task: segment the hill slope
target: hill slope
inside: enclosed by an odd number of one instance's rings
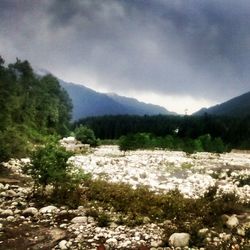
[[[204,113],[216,115],[224,115],[229,116],[242,117],[248,115],[250,115],[250,92],[248,92],[244,94],[229,100],[221,104],[208,108],[204,108],[194,113],[193,115],[203,115]]]
[[[164,108],[160,106],[149,104],[144,103],[137,100],[133,98],[124,97],[113,94],[106,94],[97,92],[93,90],[82,85],[78,85],[73,83],[68,83],[61,80],[60,81],[61,86],[67,91],[69,95],[72,100],[73,106],[73,120],[78,120],[78,119],[90,116],[115,115],[120,114],[143,115],[148,114],[146,115],[169,114],[175,114],[168,111]]]

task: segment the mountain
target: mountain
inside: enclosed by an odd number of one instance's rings
[[[250,115],[250,91],[246,93],[239,96],[229,100],[221,104],[207,108],[203,108],[200,110],[194,113],[193,115],[202,115],[205,113],[215,115],[222,115],[238,117],[242,117],[248,115]]]
[[[141,102],[134,98],[124,97],[125,96],[120,96],[114,93],[108,93],[107,95],[115,101],[120,104],[126,107],[128,113],[131,114],[143,115],[148,114],[148,115],[161,114],[173,114],[177,115],[173,112],[170,112],[168,111],[164,108],[158,105],[143,103],[145,102]]]
[[[69,83],[59,79],[61,86],[67,91],[69,95],[72,100],[73,106],[73,120],[78,120],[78,119],[90,116],[115,115],[120,114],[143,115],[154,115],[161,114],[170,115],[170,114],[174,115],[176,113],[169,112],[164,108],[160,106],[141,102],[133,98],[124,97],[116,94],[106,94],[97,92],[93,90],[82,85],[75,84],[73,83]]]

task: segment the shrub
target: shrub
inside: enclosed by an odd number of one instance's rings
[[[150,139],[150,134],[144,133],[138,133],[136,134],[130,134],[126,136],[122,136],[119,140],[119,142],[118,142],[120,150],[124,151],[131,150],[142,149],[151,148],[155,146],[156,145],[153,145],[151,137]]]
[[[111,221],[110,217],[107,213],[103,212],[101,212],[98,214],[97,221],[97,225],[100,227],[105,227],[109,226],[109,225]]]
[[[60,197],[65,196],[67,192],[71,191],[83,180],[90,177],[78,169],[74,169],[72,165],[68,163],[69,156],[72,156],[72,152],[69,152],[55,142],[50,140],[45,146],[37,148],[37,150],[32,153],[31,158],[31,162],[25,168],[27,173],[31,175],[35,183],[35,187],[42,188],[43,192],[47,185],[52,185],[54,194]]]
[[[149,133],[138,133],[134,134],[129,134],[125,136],[120,137],[118,142],[120,150],[125,151],[129,150],[144,149],[149,149],[162,148],[174,150],[182,150],[188,154],[192,154],[192,153],[205,151],[210,152],[214,152],[221,153],[227,151],[227,146],[223,142],[221,138],[217,138],[213,139],[209,134],[201,136],[195,139],[191,138],[182,138],[175,136],[168,135],[164,137],[157,137]]]
[[[75,129],[75,135],[76,139],[80,141],[84,144],[88,144],[93,147],[97,146],[98,144],[98,140],[97,140],[93,131],[93,130],[85,126],[81,125]]]

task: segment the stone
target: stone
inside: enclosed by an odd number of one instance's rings
[[[244,238],[245,234],[245,229],[241,227],[240,227],[238,228],[237,229],[237,233],[239,236],[243,236]]]
[[[158,240],[160,241],[153,241],[151,242],[151,246],[156,248],[160,246],[161,244],[162,246],[162,241]]]
[[[5,196],[8,197],[13,198],[11,197],[16,197],[17,195],[17,193],[13,190],[8,190],[5,192]]]
[[[106,243],[110,246],[115,247],[117,244],[117,240],[115,238],[111,238],[107,240]]]
[[[7,221],[12,222],[16,219],[15,218],[14,216],[8,216],[6,219]]]
[[[4,217],[13,216],[13,211],[10,209],[5,209],[7,210],[3,210],[1,213],[2,216]]]
[[[67,244],[68,242],[65,240],[63,240],[59,242],[59,247],[61,250],[65,250],[68,249]]]
[[[108,226],[112,229],[118,228],[116,227],[118,226],[115,222],[111,222],[110,226]]]
[[[121,247],[128,248],[131,244],[132,242],[129,240],[125,240],[127,241],[122,242]]]
[[[87,220],[89,224],[90,223],[94,223],[95,221],[93,217],[89,216]]]
[[[230,216],[226,222],[226,226],[230,229],[236,228],[239,224],[239,221],[237,217],[235,216],[237,215],[233,215],[231,216]]]
[[[88,218],[85,216],[77,216],[79,217],[74,217],[71,221],[71,222],[76,224],[77,223],[81,224],[82,223],[87,223],[88,222]]]
[[[247,222],[246,221],[243,225],[244,228],[246,229],[250,229],[250,221]],[[250,220],[250,218],[248,219]]]
[[[44,214],[47,213],[52,213],[57,211],[59,209],[57,207],[50,205],[51,206],[47,206],[40,209],[39,212]]]
[[[221,241],[220,238],[216,237],[214,237],[213,240],[215,242],[220,242]]]
[[[207,228],[202,228],[204,229],[200,229],[198,232],[198,234],[200,237],[204,237],[204,239],[207,235],[209,231],[209,229]]]
[[[30,208],[26,208],[23,212],[23,215],[26,216],[35,216],[38,212],[38,210],[34,207],[28,207]]]
[[[189,245],[190,235],[191,234],[185,233],[175,233],[170,236],[169,241],[170,246],[175,247],[185,247]]]

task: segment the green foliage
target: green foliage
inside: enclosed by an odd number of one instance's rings
[[[135,150],[140,148],[142,149],[149,148],[150,140],[150,135],[145,133],[139,133],[137,134],[130,134],[126,136],[122,136],[118,142],[120,150],[124,151],[131,150]]]
[[[204,151],[221,153],[226,151],[227,147],[224,144],[220,138],[212,139],[210,135],[205,135],[200,137],[196,139],[186,138],[179,138],[175,136],[157,137],[147,133],[139,133],[135,134],[130,134],[126,136],[122,136],[119,140],[118,143],[120,150],[125,151],[129,150],[144,149],[149,149],[160,148],[174,150],[182,150],[188,153],[200,152]]]
[[[224,214],[229,214],[240,213],[247,209],[247,205],[241,204],[238,197],[234,193],[228,194],[219,193],[217,187],[212,187],[201,197],[197,199],[186,198],[177,190],[173,190],[166,193],[156,193],[145,187],[140,187],[134,190],[130,185],[119,183],[111,183],[101,180],[90,180],[85,183],[86,190],[85,197],[88,201],[93,201],[96,206],[100,206],[107,210],[111,208],[118,213],[117,223],[132,226],[150,222],[163,222],[170,221],[170,223],[164,223],[165,244],[168,245],[168,240],[170,235],[175,232],[186,232],[191,234],[191,245],[202,247],[204,243],[202,238],[197,234],[199,229],[208,227],[220,231],[223,227],[221,216]],[[100,217],[96,210],[89,213],[96,218]],[[106,221],[106,216],[103,220]]]
[[[108,214],[104,212],[102,212],[98,214],[97,221],[97,225],[100,227],[105,227],[109,226],[111,220]]]
[[[72,156],[72,153],[67,151],[62,147],[53,141],[49,141],[45,146],[37,148],[33,153],[31,157],[31,161],[26,167],[26,172],[31,175],[35,183],[35,186],[44,190],[48,185],[53,186],[54,196],[60,196],[57,198],[63,198],[67,193],[73,190],[83,181],[91,177],[87,174],[84,174],[81,170],[73,168],[73,167],[68,161],[69,157]]]
[[[0,132],[0,142],[1,148],[0,161],[7,160],[11,157],[19,157],[28,154],[31,143],[38,143],[42,141],[44,136],[57,133],[62,135],[67,134],[68,130],[72,105],[67,93],[61,88],[56,78],[50,75],[39,77],[34,73],[32,68],[28,61],[21,61],[18,59],[14,64],[10,64],[6,68],[3,64],[3,60],[0,56]]]
[[[27,171],[32,177],[35,182],[36,186],[40,186],[44,188],[49,184],[57,188],[61,186],[70,178],[69,174],[71,166],[67,162],[69,157],[72,156],[72,153],[67,151],[53,142],[51,142],[43,147],[39,147],[31,156],[31,163],[27,165]]]
[[[231,149],[229,148],[250,149],[250,116],[236,118],[236,117],[215,116],[207,115],[196,117],[198,116],[163,116],[165,115],[149,116],[117,115],[115,116],[110,115],[109,116],[97,117],[91,117],[82,119],[77,123],[78,127],[80,124],[85,125],[94,130],[96,136],[101,139],[118,139],[122,136],[125,136],[129,134],[146,133],[154,134],[156,137],[165,138],[171,136],[165,148],[177,147],[176,143],[178,138],[182,141],[186,139],[198,139],[200,136],[203,143],[201,146],[201,141],[194,142],[195,151],[210,151],[209,139],[213,140],[220,137],[226,147],[226,151]],[[217,149],[211,151],[225,151],[219,141],[217,141],[218,145],[219,145]],[[210,139],[206,136],[203,135],[211,135]],[[175,142],[171,141],[171,137],[174,138]],[[180,148],[184,148],[182,144]],[[164,145],[162,141],[161,145]]]
[[[130,226],[134,226],[148,222],[163,222],[171,219],[171,223],[165,226],[165,230],[166,240],[174,232],[187,232],[191,234],[191,241],[195,246],[202,241],[197,233],[199,229],[206,227],[215,227],[221,229],[222,225],[221,215],[228,214],[239,213],[248,207],[247,205],[241,204],[238,197],[234,193],[228,194],[218,193],[217,187],[212,187],[201,197],[197,199],[186,198],[177,190],[173,190],[166,193],[156,193],[143,186],[135,189],[126,184],[120,183],[109,183],[103,180],[88,180],[85,184],[84,200],[93,201],[96,206],[100,206],[108,210],[113,209],[120,214],[117,219],[117,224],[125,224]],[[90,209],[88,215],[98,218],[100,213],[96,210]]]
[[[80,126],[75,129],[75,135],[76,139],[80,141],[84,144],[89,144],[89,145],[94,147],[98,145],[98,140],[97,140],[93,131],[93,130],[88,128],[88,127],[80,125]]]

